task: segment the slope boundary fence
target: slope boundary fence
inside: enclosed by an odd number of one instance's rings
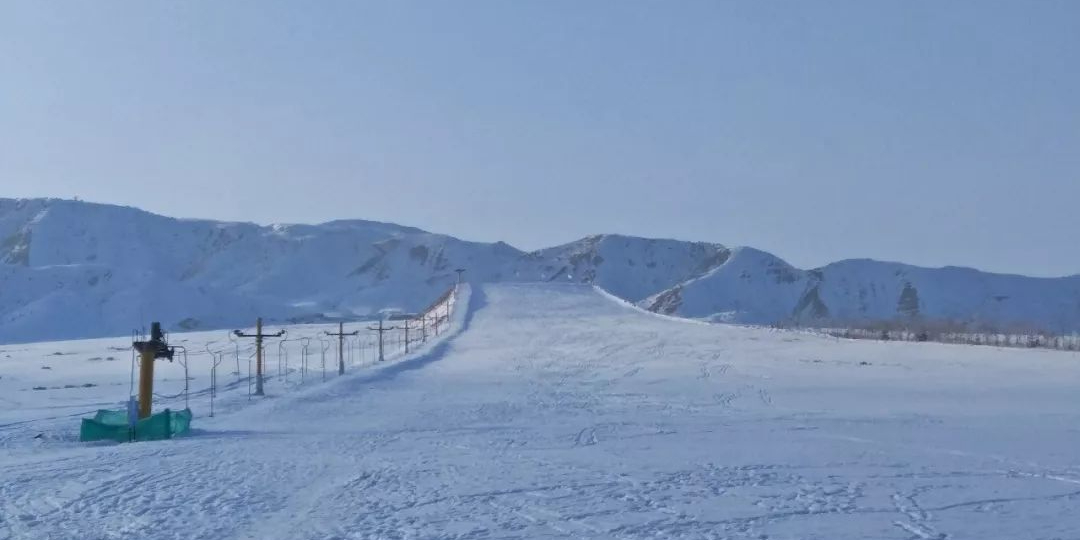
[[[331,326],[322,324],[280,326],[288,332],[276,340],[267,338],[264,347],[264,364],[275,368],[263,370],[263,384],[269,389],[282,390],[330,380],[337,376],[339,362],[353,369],[377,364],[381,360],[390,363],[420,349],[427,342],[445,334],[450,328],[457,305],[459,286],[454,284],[423,310],[416,313],[378,319],[383,330],[376,330],[371,320],[339,324],[347,331],[340,338],[325,330]],[[209,398],[208,410],[218,412],[215,403],[223,390],[247,387],[247,401],[257,398],[253,392],[256,375],[253,364],[256,355],[254,345],[241,346],[230,335],[230,340],[214,347],[207,345],[205,354],[210,360],[206,367],[209,371],[208,387],[200,391]],[[221,365],[241,366],[246,362],[247,374],[237,370],[232,372],[233,380],[222,385]],[[333,324],[334,331],[340,327]]]
[[[888,329],[828,328],[806,328],[805,330],[838,338],[891,341],[929,342],[1016,348],[1038,348],[1065,351],[1080,351],[1080,334],[1064,334],[1058,335],[1039,333],[1020,333],[940,332]]]

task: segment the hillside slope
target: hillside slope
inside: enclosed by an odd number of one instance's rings
[[[152,318],[172,329],[204,329],[246,325],[260,315],[271,321],[293,322],[370,317],[383,310],[415,311],[424,307],[457,279],[455,268],[466,268],[472,281],[593,281],[629,299],[637,300],[708,270],[727,256],[725,247],[708,244],[599,235],[528,255],[504,243],[470,242],[409,227],[360,220],[338,221],[315,225],[259,225],[169,218],[131,208],[63,200],[40,199],[20,200],[0,199],[0,343],[127,334]]]
[[[339,221],[316,226],[294,225],[257,226],[253,224],[171,219],[128,208],[56,200],[0,201],[0,291],[0,341],[121,335],[144,325],[151,317],[173,328],[211,328],[249,324],[257,314],[278,321],[364,316],[389,307],[412,311],[424,307],[456,280],[455,268],[466,267],[480,280],[498,280],[500,268],[523,254],[506,244],[472,243],[407,227],[364,221]]]
[[[952,321],[974,328],[1016,328],[1039,329],[1061,333],[1080,329],[1080,276],[1057,278],[1035,278],[982,272],[967,268],[949,267],[933,269],[869,260],[846,260],[810,270],[800,270],[770,254],[749,248],[738,248],[725,264],[701,276],[693,278],[643,300],[641,306],[660,313],[687,317],[760,324],[791,322],[809,324],[842,323],[888,320]]]
[[[521,281],[577,282],[594,284],[621,298],[635,302],[689,279],[699,276],[723,263],[730,254],[730,250],[719,244],[641,238],[618,235],[595,235],[571,243],[530,253],[515,265],[514,279]]]
[[[418,311],[456,280],[455,268],[465,268],[470,282],[566,282],[595,284],[626,300],[661,313],[734,322],[767,323],[790,321],[859,321],[905,317],[946,318],[976,324],[1019,324],[1057,331],[1080,329],[1080,277],[1045,279],[990,274],[959,268],[929,269],[872,261],[846,261],[807,271],[794,268],[773,255],[750,248],[729,249],[719,244],[598,235],[528,254],[504,243],[470,242],[405,226],[358,220],[338,221],[315,225],[261,225],[163,217],[132,208],[54,199],[0,200],[0,343],[123,335],[153,319],[173,330],[212,329],[248,325],[258,315],[276,323],[371,317],[383,310]]]

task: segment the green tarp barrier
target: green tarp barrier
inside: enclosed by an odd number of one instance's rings
[[[128,422],[128,417],[126,411],[98,410],[93,419],[98,422],[115,426],[127,426]]]
[[[117,426],[104,423],[89,419],[82,419],[82,423],[80,429],[80,441],[89,441],[110,440],[118,442],[126,442],[131,440],[131,432],[127,425]]]
[[[192,419],[193,415],[189,408],[181,411],[172,413],[170,424],[171,431],[173,436],[187,433],[190,429]]]
[[[137,421],[133,427],[129,426],[126,411],[99,410],[93,419],[83,419],[80,429],[80,441],[89,441],[110,440],[119,442],[165,440],[189,431],[193,414],[189,410],[175,411],[167,410]]]

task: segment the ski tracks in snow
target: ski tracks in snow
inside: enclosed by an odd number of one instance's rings
[[[859,393],[863,386],[830,379],[844,372],[875,377],[873,370],[798,361],[800,350],[785,362],[768,361],[770,333],[680,322],[639,313],[585,287],[502,285],[481,290],[469,330],[451,339],[438,355],[382,376],[360,374],[212,420],[197,419],[195,436],[166,442],[107,446],[57,445],[41,456],[25,455],[0,464],[0,540],[88,538],[355,540],[434,538],[459,540],[572,538],[829,539],[1063,538],[1080,525],[1072,510],[1080,497],[1075,464],[1014,466],[982,456],[918,450],[915,446],[931,436],[954,442],[957,426],[925,415],[904,415],[868,410],[878,395]],[[830,386],[830,392],[793,395],[807,377]],[[984,436],[989,444],[1005,445],[975,425],[959,436]],[[844,391],[856,395],[846,401],[826,401]],[[1018,519],[1025,513],[1039,513],[1040,519]]]

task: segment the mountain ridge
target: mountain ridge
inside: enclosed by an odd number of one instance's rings
[[[206,329],[248,325],[257,315],[276,322],[372,317],[385,310],[412,311],[420,309],[457,279],[455,268],[467,268],[467,278],[474,281],[568,281],[594,284],[625,300],[662,313],[709,320],[759,324],[835,320],[839,316],[869,320],[942,315],[975,324],[1024,322],[1054,330],[1080,329],[1080,276],[1041,278],[983,272],[965,267],[928,268],[869,259],[850,259],[803,271],[773,254],[750,247],[728,248],[723,244],[602,234],[527,253],[504,242],[473,242],[412,227],[359,219],[332,220],[319,224],[271,224],[168,217],[125,206],[60,199],[0,199],[0,342],[122,335],[153,318],[174,329]]]

